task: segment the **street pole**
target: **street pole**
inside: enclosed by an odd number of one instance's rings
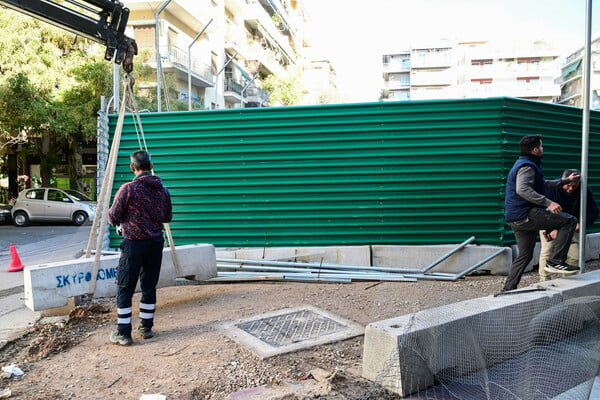
[[[188,111],[192,111],[191,80],[191,48],[193,45],[198,39],[206,30],[211,23],[212,23],[213,19],[211,18],[201,31],[197,34],[188,47]]]
[[[582,94],[583,98],[582,115],[582,137],[581,160],[580,195],[579,244],[579,262],[580,272],[583,273],[585,269],[586,253],[586,225],[587,203],[587,187],[588,165],[589,139],[590,98],[590,78],[591,56],[591,29],[592,7],[592,0],[586,0],[586,22],[584,52],[583,75],[583,90]]]
[[[161,68],[160,41],[160,25],[159,16],[162,11],[167,7],[171,0],[166,0],[159,8],[155,14],[155,44],[156,52],[157,74],[157,111],[161,113],[161,79],[162,73]]]

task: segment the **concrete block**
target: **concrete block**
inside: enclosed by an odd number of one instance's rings
[[[88,293],[94,264],[94,258],[79,259],[38,265],[26,267],[24,271],[24,281],[25,305],[33,311],[37,311],[65,306],[70,298]],[[215,252],[214,246],[209,244],[195,244],[176,247],[176,254],[181,270],[182,276],[192,276],[199,281],[208,279],[217,276]],[[97,278],[94,297],[110,297],[116,295],[116,269],[118,265],[119,255],[101,257]],[[173,255],[170,248],[164,248],[160,277],[157,287],[175,286],[176,282],[176,274],[173,261]]]
[[[320,262],[331,264],[367,266],[371,266],[371,251],[370,246],[332,246],[330,247],[269,247],[264,249],[260,248],[250,248],[237,250],[233,258],[242,259],[260,260],[261,259],[283,261]]]
[[[417,392],[433,385],[436,375],[450,372],[458,377],[486,369],[519,356],[532,349],[522,343],[541,346],[557,342],[573,335],[585,326],[597,329],[600,315],[600,270],[584,274],[543,283],[541,287],[547,287],[548,291],[534,291],[495,297],[491,296],[469,300],[369,324],[365,329],[363,356],[363,376],[402,396]]]
[[[426,267],[458,246],[456,245],[414,246],[376,245],[372,245],[373,265],[383,267],[414,268],[421,269]],[[467,245],[431,269],[430,272],[439,272],[457,274],[476,264],[499,249],[499,247],[483,245],[479,246]],[[479,268],[489,270],[493,275],[507,275],[512,259],[511,251],[505,251]]]

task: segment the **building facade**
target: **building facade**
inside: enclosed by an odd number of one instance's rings
[[[557,103],[579,107],[583,107],[583,65],[584,49],[580,48],[564,57],[560,71],[560,76],[555,81],[560,85],[561,91],[560,97]],[[590,90],[590,108],[595,109],[600,109],[600,37],[596,37],[592,42],[591,47]]]
[[[272,74],[283,76],[302,62],[304,12],[300,0],[187,0],[153,1],[131,0],[127,2],[130,12],[128,34],[136,40],[140,51],[135,64],[143,64],[146,72],[135,84],[161,95],[158,104],[168,104],[174,101],[185,104],[192,109],[263,107],[268,105],[268,93],[262,89],[262,81]]]
[[[452,99],[496,97],[505,96],[551,102],[555,101],[560,95],[560,86],[553,81],[558,74],[558,64],[559,52],[546,43],[538,41],[506,44],[498,42],[462,42],[453,44],[419,47],[383,56],[383,70],[384,86],[382,93],[382,100]]]

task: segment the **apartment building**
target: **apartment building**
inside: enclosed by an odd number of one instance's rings
[[[452,46],[446,42],[440,45],[419,47],[411,49],[410,96],[413,100],[455,98],[456,80],[454,54]]]
[[[458,95],[462,98],[509,96],[546,102],[553,102],[560,94],[560,88],[554,81],[559,72],[558,65],[559,51],[549,44],[542,41],[525,41],[521,42],[463,42],[457,44],[458,62],[457,74]]]
[[[305,90],[305,94],[301,103],[305,105],[340,103],[340,96],[337,90],[337,77],[335,69],[332,63],[328,60],[309,60],[305,63],[303,77],[303,83]]]
[[[444,45],[415,47],[411,49],[383,56],[383,69],[384,87],[382,93],[382,100],[403,100],[510,96],[548,102],[554,101],[560,95],[560,88],[553,80],[558,74],[558,51],[546,43],[540,41],[516,43],[483,42],[462,42]]]
[[[261,107],[268,106],[268,93],[262,89],[262,81],[272,74],[284,74],[302,61],[304,12],[300,0],[176,0],[158,1],[130,0],[126,3],[130,10],[128,34],[137,41],[139,50],[136,65],[144,65],[136,72],[142,75],[135,85],[161,94],[162,111],[166,111],[167,104],[187,105],[194,109]],[[157,79],[160,75],[160,84],[157,88]]]
[[[565,56],[562,60],[560,75],[555,82],[560,85],[561,93],[557,103],[579,107],[583,107],[583,64],[584,50],[583,47]],[[591,47],[590,89],[590,108],[595,109],[600,109],[600,37],[596,37],[592,42]]]

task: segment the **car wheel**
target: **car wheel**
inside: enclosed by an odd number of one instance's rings
[[[19,211],[14,213],[13,220],[14,225],[19,227],[23,227],[28,225],[29,223],[29,219],[28,215],[24,212],[23,211]]]
[[[73,217],[73,224],[77,226],[79,226],[86,222],[87,218],[88,218],[87,214],[86,214],[82,212],[76,212]]]

